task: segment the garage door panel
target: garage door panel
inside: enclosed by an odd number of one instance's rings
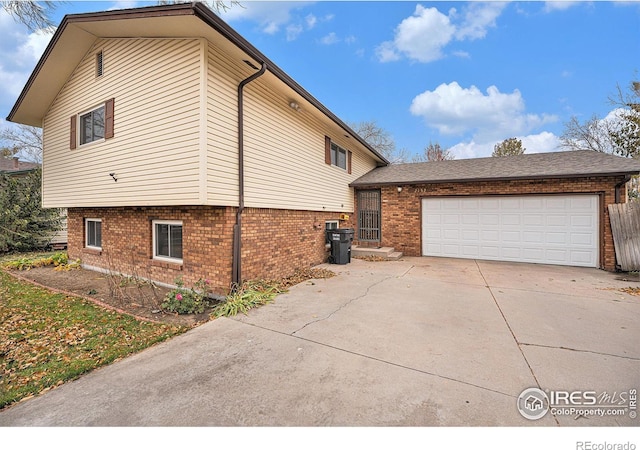
[[[544,216],[541,214],[524,214],[522,224],[526,226],[544,226],[545,220],[544,221]]]
[[[557,249],[550,249],[546,251],[545,258],[549,262],[561,264],[568,260],[569,254],[569,250]]]
[[[480,230],[480,235],[479,239],[484,243],[493,242],[499,242],[499,234],[498,230]]]
[[[560,195],[556,196],[506,196],[463,198],[431,198],[422,200],[423,250],[424,255],[517,261],[598,267],[599,224],[598,199],[597,195]]]
[[[523,258],[535,261],[543,261],[545,258],[545,249],[536,247],[524,247],[521,254]]]
[[[500,218],[498,214],[481,214],[480,217],[480,223],[484,226],[489,225],[493,225],[497,226],[500,222]]]
[[[566,215],[549,214],[545,216],[546,221],[545,225],[548,227],[565,227],[570,225],[570,217]]]
[[[564,232],[545,232],[545,242],[549,244],[556,244],[565,245],[569,240],[570,233]]]
[[[586,215],[573,215],[570,219],[571,227],[573,228],[577,227],[592,228],[594,223],[594,218],[590,216]]]
[[[594,243],[594,238],[593,234],[587,233],[577,233],[573,232],[575,233],[571,233],[570,241],[572,245],[581,246],[581,245],[586,246],[592,246]]]
[[[462,248],[462,252],[461,256],[467,258],[478,258],[480,254],[478,245],[463,245]]]
[[[456,229],[446,229],[444,230],[443,231],[443,239],[448,240],[455,240],[457,241],[460,237],[460,230]]]
[[[501,234],[501,240],[504,242],[520,242],[521,238],[521,233],[518,231],[503,231]]]
[[[503,225],[508,226],[512,225],[513,226],[522,224],[521,223],[521,217],[520,215],[510,214],[504,214],[500,216],[502,226]]]
[[[523,232],[522,233],[522,241],[525,243],[541,243],[545,242],[544,236],[544,232],[542,231],[525,231]]]
[[[595,265],[595,261],[593,259],[591,252],[587,251],[575,250],[570,250],[570,258],[574,266],[575,265],[587,265],[591,266]]]
[[[462,239],[466,242],[471,241],[475,242],[479,242],[480,240],[480,232],[477,228],[475,229],[468,229],[462,230]]]

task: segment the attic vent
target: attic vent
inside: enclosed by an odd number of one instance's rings
[[[99,77],[103,75],[103,53],[104,52],[100,51],[96,54],[96,77]]]

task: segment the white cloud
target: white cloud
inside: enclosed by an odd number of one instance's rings
[[[545,131],[538,134],[524,136],[519,138],[522,142],[526,150],[526,153],[542,153],[559,151],[561,150],[559,137],[553,133]]]
[[[469,53],[464,51],[454,51],[451,53],[455,56],[460,57],[458,58],[470,59],[471,57]]]
[[[538,134],[534,134],[523,136],[514,136],[518,139],[521,140],[526,154],[553,152],[561,150],[559,146],[560,142],[558,136],[550,132],[545,131]],[[449,149],[458,159],[485,157],[491,156],[495,145],[510,137],[515,137],[506,135],[503,138],[483,143],[479,143],[474,140],[467,142],[458,143]]]
[[[396,50],[393,42],[387,41],[381,44],[377,47],[375,51],[379,61],[384,63],[385,62],[390,62],[399,60],[401,57],[399,53]]]
[[[350,45],[356,42],[357,40],[358,39],[354,36],[352,35],[348,35],[344,40],[345,43],[349,45]]]
[[[544,12],[549,12],[562,10],[565,10],[582,2],[576,1],[564,0],[562,1],[549,1],[545,2]]]
[[[496,20],[507,3],[491,2],[488,3],[470,3],[460,15],[453,7],[446,16],[434,7],[428,8],[418,4],[412,16],[405,19],[396,27],[393,40],[381,43],[376,49],[376,53],[380,62],[396,61],[403,56],[416,61],[426,63],[441,59],[444,55],[444,48],[455,39],[459,41],[479,39],[485,37],[488,29],[496,26]]]
[[[299,24],[292,24],[287,26],[286,31],[286,37],[287,41],[292,41],[296,39],[304,30],[303,26]]]
[[[107,10],[116,10],[121,9],[134,8],[138,6],[141,6],[139,2],[130,0],[117,0],[111,5],[113,6],[108,7]]]
[[[27,31],[26,27],[15,22],[9,14],[0,9],[0,27],[3,31],[3,37],[0,41],[0,100],[1,98],[0,109],[7,110],[13,105],[13,101],[17,98],[28,78],[51,38],[53,31],[49,32],[38,31],[31,33]]]
[[[337,43],[341,41],[340,40],[337,36],[335,32],[332,32],[320,39],[320,43],[324,44],[325,45],[332,45]]]
[[[461,40],[470,39],[472,40],[486,37],[487,29],[496,26],[496,20],[505,7],[507,3],[497,2],[489,3],[472,3],[466,8],[464,20],[457,30],[455,35],[456,39]]]
[[[442,48],[449,43],[455,32],[455,28],[451,23],[449,17],[441,13],[435,8],[426,8],[421,5],[417,5],[413,15],[403,20],[396,28],[394,40],[383,42],[376,51],[381,62],[397,60],[402,54],[412,59],[422,62],[430,62],[442,58]]]
[[[310,14],[306,16],[305,19],[307,26],[308,29],[312,29],[317,24],[318,20],[313,14]]]
[[[449,84],[442,84],[432,91],[425,91],[414,98],[410,107],[410,112],[414,115],[422,117],[429,126],[437,129],[440,133],[448,135],[461,135],[465,133],[473,133],[475,140],[482,143],[492,140],[529,132],[543,125],[558,120],[555,116],[543,114],[544,115],[525,114],[525,104],[521,94],[517,89],[510,93],[501,93],[496,86],[490,86],[484,95],[475,85],[468,88],[462,88],[456,81]]]
[[[307,2],[293,2],[295,1],[276,2],[248,1],[242,3],[242,7],[238,6],[234,6],[226,11],[220,12],[220,16],[227,22],[246,20],[257,22],[261,30],[268,34],[274,34],[291,21],[291,12],[310,4]]]

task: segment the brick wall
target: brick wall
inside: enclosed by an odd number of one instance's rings
[[[244,279],[269,278],[280,278],[291,274],[298,268],[311,266],[326,262],[329,253],[325,248],[325,221],[338,220],[341,213],[267,209],[245,208],[242,220],[243,227],[242,252],[242,270]],[[353,227],[350,221],[339,221],[339,227]],[[354,217],[350,214],[350,220]]]
[[[80,258],[84,264],[130,275],[136,275],[172,285],[179,276],[189,286],[200,278],[209,279],[215,292],[219,294],[226,294],[231,283],[233,227],[237,208],[225,207],[184,206],[177,207],[70,208],[68,212],[68,251],[71,258]],[[312,266],[326,261],[328,254],[325,248],[325,220],[338,220],[340,213],[246,208],[243,215],[242,264],[244,279],[268,278],[280,278],[291,274],[296,268]],[[152,260],[152,223],[154,219],[183,221],[183,265]],[[85,248],[84,218],[102,219],[102,252]],[[341,221],[339,226],[352,226],[350,222]]]
[[[602,266],[607,270],[615,270],[615,253],[608,214],[607,205],[615,202],[615,185],[623,179],[622,177],[587,177],[574,179],[555,179],[498,181],[410,185],[402,186],[402,192],[398,192],[396,185],[382,187],[382,245],[392,247],[408,256],[421,256],[421,199],[433,196],[445,196],[504,195],[582,193],[601,194],[601,232],[600,241]]]

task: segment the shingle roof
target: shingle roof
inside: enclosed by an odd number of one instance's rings
[[[620,157],[587,150],[546,153],[528,154],[516,156],[495,157],[400,164],[377,168],[352,182],[350,186],[370,186],[390,184],[405,184],[492,180],[559,178],[568,178],[589,176],[640,174],[640,160]]]
[[[13,172],[31,170],[36,168],[40,166],[40,164],[31,162],[20,161],[16,158],[12,158],[0,157],[0,172]]]

